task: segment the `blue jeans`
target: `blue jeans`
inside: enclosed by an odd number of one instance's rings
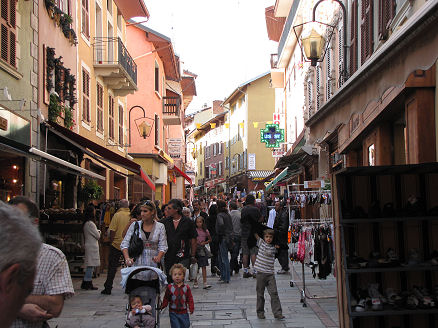
[[[169,312],[169,313],[171,328],[189,328],[190,326],[190,320],[189,315],[188,313],[182,314],[175,313],[173,312]]]
[[[224,239],[220,242],[219,246],[218,259],[219,268],[221,272],[221,280],[228,282],[230,281],[230,264],[228,256],[228,247],[227,243],[225,239]]]
[[[94,268],[93,266],[87,266],[85,272],[84,279],[82,280],[87,281],[92,281],[92,276]]]

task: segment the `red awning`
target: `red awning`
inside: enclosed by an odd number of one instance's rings
[[[149,187],[154,191],[156,191],[156,188],[154,183],[144,171],[140,167],[140,175]]]
[[[182,171],[176,166],[175,167],[174,165],[173,170],[181,176],[185,178],[191,185],[192,183],[192,181],[190,177],[189,177]]]
[[[50,128],[54,130],[54,134],[55,133],[63,138],[70,143],[81,149],[86,153],[93,157],[92,154],[84,149],[85,148],[96,154],[100,156],[102,160],[118,165],[128,170],[141,176],[142,178],[151,189],[155,191],[155,184],[142,169],[140,165],[108,149],[76,133],[57,124],[53,122],[48,122]]]

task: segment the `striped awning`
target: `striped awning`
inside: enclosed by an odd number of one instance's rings
[[[261,181],[263,180],[274,173],[274,171],[268,170],[256,170],[252,171],[248,171],[248,177],[252,180],[257,181]]]

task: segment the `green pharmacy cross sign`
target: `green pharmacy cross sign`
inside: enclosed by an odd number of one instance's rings
[[[266,143],[266,147],[271,148],[279,148],[281,143],[285,142],[284,141],[284,129],[280,129],[278,124],[266,124],[265,129],[261,129],[260,131],[261,133],[260,138],[261,136],[261,141],[262,143]]]

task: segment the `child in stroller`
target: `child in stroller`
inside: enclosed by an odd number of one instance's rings
[[[127,325],[132,328],[138,328],[142,327],[147,328],[155,328],[155,320],[152,316],[152,307],[149,305],[143,305],[143,301],[139,295],[131,295],[129,301],[131,310],[129,311],[127,321]]]
[[[121,285],[125,290],[125,294],[129,294],[129,302],[126,307],[127,314],[125,327],[133,328],[139,327],[144,328],[158,328],[160,323],[159,317],[161,305],[160,293],[167,283],[166,276],[161,270],[155,267],[142,266],[136,267],[129,267],[121,269],[122,279]]]

